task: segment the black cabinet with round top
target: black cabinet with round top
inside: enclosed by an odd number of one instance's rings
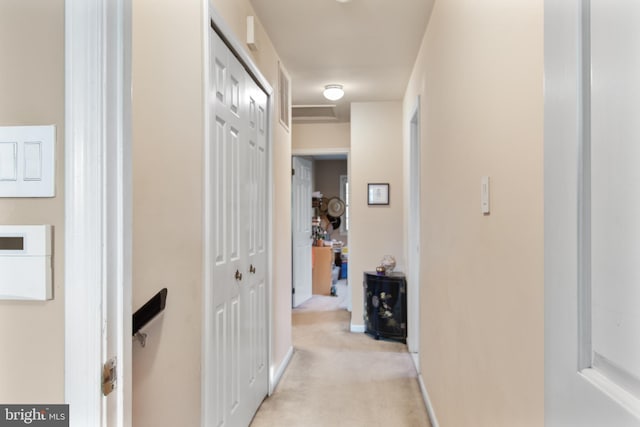
[[[375,272],[364,272],[364,311],[365,333],[371,335],[377,339],[384,338],[406,342],[407,332],[407,321],[406,308],[407,304],[406,281],[404,274],[398,273],[392,273],[385,275],[379,275]]]

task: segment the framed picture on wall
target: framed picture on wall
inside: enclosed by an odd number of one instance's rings
[[[368,183],[368,205],[389,205],[389,183]]]

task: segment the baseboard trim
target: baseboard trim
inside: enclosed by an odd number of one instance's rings
[[[293,356],[294,352],[294,348],[291,346],[288,351],[279,367],[272,376],[270,383],[269,392],[269,396],[271,396],[275,390],[288,366]]]
[[[438,423],[436,415],[424,382],[422,375],[418,373],[418,380],[421,391],[423,398],[432,427],[439,427],[439,423]]]
[[[413,361],[415,369],[418,374],[421,372],[419,362],[419,353],[413,352],[409,352]]]
[[[359,325],[351,323],[350,327],[350,331],[356,333],[364,333],[365,331],[365,326],[363,325]]]

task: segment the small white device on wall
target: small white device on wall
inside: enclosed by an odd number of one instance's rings
[[[490,212],[490,203],[489,205],[490,197],[490,183],[489,176],[481,176],[481,211],[484,215],[488,215]]]
[[[0,299],[7,300],[37,300],[41,301],[52,299],[52,295],[51,230],[51,225],[0,225]]]
[[[255,27],[254,16],[247,16],[246,21],[247,27],[246,42],[251,51],[257,51],[258,49],[255,32]]]
[[[0,126],[0,197],[55,197],[55,139],[56,129],[54,125],[44,126]]]

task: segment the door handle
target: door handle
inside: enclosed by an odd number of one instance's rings
[[[257,273],[256,272],[256,268],[251,264],[249,268],[249,272],[253,274]]]
[[[235,279],[239,281],[243,280],[242,279],[242,273],[239,272],[239,270],[236,270],[235,275]]]

